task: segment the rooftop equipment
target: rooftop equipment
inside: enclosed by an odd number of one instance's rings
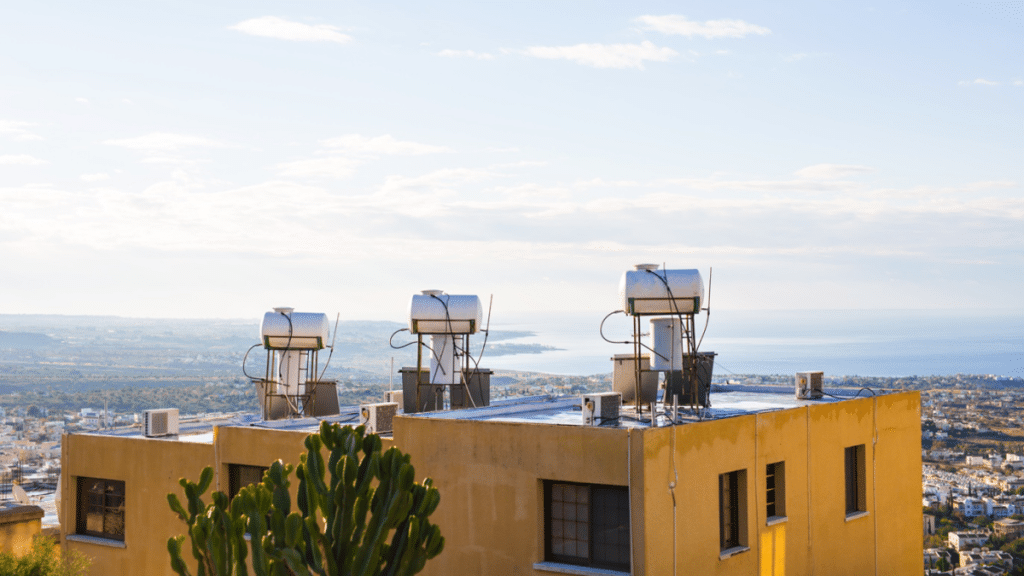
[[[621,395],[617,392],[607,392],[582,395],[581,402],[583,424],[589,426],[600,425],[602,422],[618,420],[621,403]]]
[[[157,437],[173,435],[177,435],[179,431],[179,411],[176,407],[167,409],[160,409],[144,410],[143,415],[144,436],[148,437]]]
[[[798,372],[795,376],[795,391],[797,399],[819,399],[823,397],[823,371],[811,371],[809,372]]]
[[[623,400],[633,400],[638,414],[642,411],[644,405],[654,401],[649,386],[652,373],[664,372],[667,386],[663,402],[672,405],[675,396],[681,404],[688,404],[694,408],[709,406],[708,397],[714,354],[698,353],[699,341],[696,335],[694,317],[702,311],[709,311],[702,276],[697,269],[670,270],[661,268],[656,264],[637,264],[634,269],[624,273],[619,284],[620,309],[608,314],[622,313],[633,318],[633,331],[631,340],[621,342],[607,341],[632,345],[633,394],[623,393]],[[651,346],[642,343],[642,317],[657,317],[650,319]],[[625,362],[620,354],[613,358],[616,370],[615,390],[622,390],[619,373]]]
[[[481,332],[488,333],[483,326],[483,312],[479,297],[472,295],[449,295],[440,290],[425,290],[411,298],[408,331],[417,336],[417,367],[400,369],[403,379],[403,403],[405,413],[445,409],[445,391],[450,392],[447,406],[451,408],[485,406],[489,404],[489,389],[490,371],[479,369],[479,359],[474,359],[469,352],[470,335]],[[424,369],[423,350],[429,351],[429,371]],[[424,336],[429,336],[429,346],[424,341]]]
[[[393,432],[393,421],[398,407],[398,403],[375,403],[360,406],[361,422],[365,426],[368,433],[380,434]]]
[[[321,380],[326,367],[320,372],[318,356],[320,350],[334,346],[328,346],[329,324],[326,314],[295,312],[293,308],[281,307],[265,313],[260,330],[260,344],[267,352],[265,374],[261,377],[247,375],[256,385],[262,408],[262,416],[266,420],[288,417],[333,415],[339,413],[335,381]],[[321,397],[317,399],[318,391]]]

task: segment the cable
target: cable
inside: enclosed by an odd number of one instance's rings
[[[633,344],[629,341],[614,341],[610,340],[604,335],[603,331],[603,327],[607,319],[613,315],[617,313],[626,313],[622,310],[615,310],[604,317],[604,318],[601,322],[599,329],[599,332],[602,338],[607,342],[614,344]]]
[[[336,320],[334,332],[330,349],[331,350],[325,364],[324,368],[317,377],[315,381],[318,382],[321,380],[327,369],[330,363],[331,357],[333,356],[334,346],[336,340],[338,323],[340,319],[340,313],[337,313]]]
[[[697,349],[699,349],[705,335],[709,323],[710,317],[710,311],[711,289],[712,278],[713,268],[709,268],[709,272],[707,302],[707,306],[705,309],[707,313],[705,325],[700,338],[697,345]]]
[[[253,377],[247,373],[245,364],[248,356],[253,349],[257,347],[262,345],[262,343],[257,343],[250,347],[245,354],[243,358],[242,366],[243,374],[247,377],[252,380],[256,380],[258,379]]]
[[[403,331],[409,331],[409,328],[402,328],[397,330],[393,333],[389,339],[389,345],[394,349],[401,349],[413,345],[417,343],[416,341],[412,341],[406,344],[399,346],[394,346],[393,341],[394,336]]]

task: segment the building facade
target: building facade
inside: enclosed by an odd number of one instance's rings
[[[579,398],[535,397],[495,403],[488,407],[397,416],[384,448],[394,445],[411,455],[418,478],[432,477],[443,501],[433,516],[447,542],[443,554],[428,562],[424,574],[541,575],[549,574],[660,575],[686,574],[829,575],[910,574],[921,571],[920,396],[915,392],[815,400],[795,400],[792,390],[731,386],[715,390],[710,410],[677,418],[631,414],[625,407],[617,420],[592,427],[582,423]],[[215,467],[215,488],[230,493],[276,459],[297,463],[305,436],[319,426],[315,418],[268,422],[234,419],[165,438],[148,438],[136,431],[65,435],[63,444],[62,527],[63,545],[93,558],[92,575],[172,574],[165,542],[185,528],[167,507],[166,494],[179,491],[178,478],[197,479],[203,466]],[[359,412],[343,409],[332,421],[352,422]]]

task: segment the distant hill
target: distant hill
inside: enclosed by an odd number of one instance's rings
[[[61,345],[60,341],[44,334],[25,332],[16,332],[0,331],[0,349],[34,349],[54,348]]]

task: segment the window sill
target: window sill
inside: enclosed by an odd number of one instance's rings
[[[722,551],[720,555],[720,560],[725,560],[733,556],[750,550],[749,546],[737,546],[735,547],[729,548]]]
[[[788,516],[773,516],[768,518],[766,522],[766,526],[772,526],[777,524],[784,523],[788,521]]]
[[[630,572],[625,572],[614,570],[581,566],[546,561],[544,562],[538,562],[533,565],[533,569],[543,571],[582,576],[629,576]]]
[[[126,549],[126,544],[122,541],[78,534],[68,534],[65,539],[67,541],[84,543],[117,548]]]
[[[870,513],[867,511],[859,511],[853,512],[847,514],[845,518],[847,522],[858,519],[863,517],[867,517]]]

